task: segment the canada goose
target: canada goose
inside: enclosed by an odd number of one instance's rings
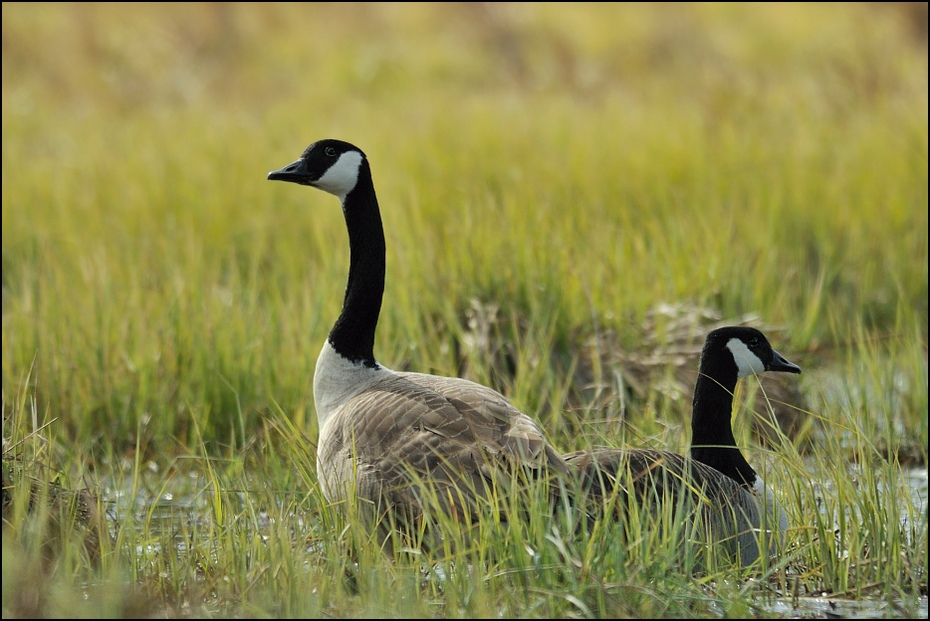
[[[324,496],[332,503],[357,499],[375,521],[386,519],[400,526],[420,520],[429,505],[454,516],[474,518],[491,487],[518,471],[533,477],[566,474],[569,470],[558,452],[549,444],[538,424],[496,391],[462,378],[390,370],[376,360],[373,349],[385,282],[385,238],[369,162],[362,150],[342,140],[324,139],[309,145],[298,160],[268,174],[267,178],[314,187],[336,196],[341,202],[348,234],[351,261],[342,309],[318,357],[312,386],[319,427],[317,469]]]
[[[774,552],[787,525],[787,515],[736,445],[731,426],[733,393],[738,379],[766,371],[800,373],[801,369],[773,349],[764,335],[756,328],[739,326],[715,329],[706,337],[693,396],[691,458],[673,452],[643,449],[594,449],[570,453],[564,456],[567,463],[579,473],[584,486],[598,504],[614,493],[619,492],[623,502],[615,506],[620,510],[631,499],[625,495],[631,488],[637,501],[696,501],[701,510],[697,513],[715,540],[723,540],[729,552],[737,554],[742,566],[748,566],[759,557],[760,535],[769,553]]]

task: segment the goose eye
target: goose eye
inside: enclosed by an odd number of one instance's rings
[[[749,343],[749,347],[750,349],[754,349],[758,347],[759,343],[758,339],[754,337],[754,338],[751,339]]]
[[[324,149],[324,153],[328,156],[332,157],[336,155],[336,151],[335,148],[331,147],[327,147]]]

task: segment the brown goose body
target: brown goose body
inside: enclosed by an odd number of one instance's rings
[[[463,379],[413,373],[396,373],[385,370],[384,375],[344,403],[326,422],[320,433],[317,468],[329,500],[346,499],[353,493],[368,502],[377,515],[390,510],[393,519],[405,522],[419,520],[426,506],[460,517],[478,518],[478,498],[488,498],[492,487],[508,486],[515,476],[541,477],[551,472],[566,473],[567,469],[558,453],[549,445],[538,425],[494,390]]]

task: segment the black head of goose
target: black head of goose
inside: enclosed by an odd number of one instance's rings
[[[308,146],[298,160],[268,174],[268,178],[317,188],[340,198],[348,234],[350,262],[342,310],[319,354],[312,385],[319,429],[317,456],[318,475],[326,498],[333,503],[357,497],[375,518],[386,517],[400,525],[420,518],[428,503],[440,502],[437,509],[456,515],[475,512],[478,501],[500,475],[512,476],[518,470],[529,475],[564,474],[569,470],[557,451],[551,447],[538,424],[496,391],[462,378],[390,370],[376,360],[373,349],[385,282],[385,237],[368,158],[358,147],[343,141],[325,138]]]
[[[723,541],[744,567],[758,559],[760,540],[770,554],[775,552],[782,533],[787,527],[786,514],[762,479],[747,461],[736,444],[731,425],[733,395],[738,379],[767,371],[800,373],[801,369],[778,353],[759,330],[751,327],[736,326],[716,329],[708,334],[701,355],[699,372],[693,395],[691,458],[673,452],[647,449],[593,449],[564,455],[566,462],[580,473],[585,487],[598,503],[616,490],[622,494],[631,490],[637,501],[681,501],[683,496],[698,501],[699,515],[715,540]]]

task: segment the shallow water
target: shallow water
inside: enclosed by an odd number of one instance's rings
[[[191,532],[210,533],[211,507],[203,477],[193,472],[184,477],[172,479],[178,484],[171,490],[160,488],[156,491],[139,491],[138,486],[134,495],[125,490],[132,489],[130,480],[122,490],[116,486],[108,490],[108,497],[114,499],[109,514],[115,526],[130,517],[136,524],[147,524],[148,531],[171,533],[176,552],[184,553],[190,544],[187,537]],[[910,602],[871,598],[852,600],[824,595],[816,596],[772,598],[767,597],[752,603],[761,615],[790,619],[848,618],[855,619],[875,618],[894,619],[915,617],[928,618],[928,598],[924,596]],[[921,467],[902,470],[902,479],[917,515],[923,515],[925,530],[928,505],[928,468]],[[902,507],[902,520],[909,519],[908,510]],[[151,554],[153,549],[138,550],[140,555]],[[263,524],[254,524],[259,531],[264,531]],[[828,492],[829,485],[826,481],[822,488]],[[243,493],[242,503],[248,502]],[[442,579],[437,573],[433,579]]]
[[[886,601],[869,599],[857,600],[840,599],[823,596],[821,597],[805,597],[794,600],[777,600],[773,603],[761,606],[766,612],[789,619],[834,619],[838,618],[857,619],[872,619],[928,618],[928,600],[926,596],[920,598],[910,607],[890,604]]]
[[[826,594],[819,596],[810,596],[794,598],[783,598],[757,603],[759,608],[769,614],[792,619],[846,618],[853,619],[877,619],[928,618],[928,596],[922,596],[911,602],[891,601],[886,599],[866,598],[856,600],[833,597]],[[927,528],[928,492],[928,467],[902,469],[902,479],[906,486],[911,500],[916,510],[914,514],[923,516],[923,528]],[[911,515],[907,508],[902,507],[900,519],[903,524],[907,523]]]
[[[904,471],[903,475],[908,487],[913,492],[914,497],[917,501],[917,507],[922,515],[927,515],[928,507],[928,489],[930,489],[928,485],[928,470],[925,466],[924,468],[912,468]]]

